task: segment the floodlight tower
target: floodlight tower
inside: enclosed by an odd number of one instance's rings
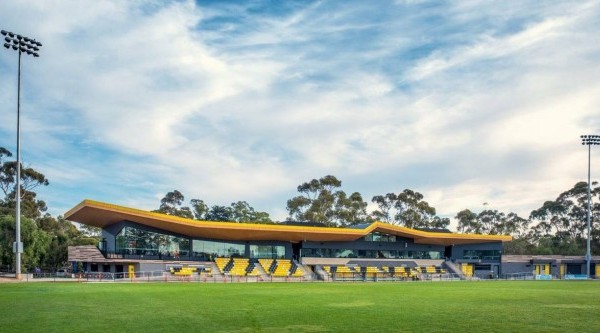
[[[23,251],[23,244],[21,241],[20,229],[21,201],[21,167],[20,144],[20,100],[21,78],[21,55],[25,53],[34,57],[39,57],[38,52],[42,44],[34,39],[29,38],[9,31],[1,30],[0,32],[4,37],[4,47],[18,52],[18,89],[17,100],[17,142],[16,155],[17,159],[16,166],[16,184],[15,188],[16,206],[16,211],[15,215],[16,221],[16,239],[13,245],[13,250],[16,256],[15,271],[15,277],[21,280],[21,254]]]
[[[586,256],[587,278],[589,279],[591,276],[590,272],[591,256],[591,247],[590,243],[591,235],[591,183],[590,179],[591,159],[591,145],[600,145],[600,135],[581,135],[582,145],[588,145],[588,177],[587,208],[587,245]]]

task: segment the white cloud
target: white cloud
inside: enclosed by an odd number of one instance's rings
[[[161,195],[173,189],[219,204],[245,199],[283,219],[285,202],[300,182],[328,174],[338,175],[346,184],[362,178],[364,188],[347,189],[371,195],[413,187],[446,216],[488,201],[500,209],[525,213],[581,180],[578,134],[600,130],[594,121],[599,93],[598,5],[594,1],[542,5],[532,2],[495,3],[472,1],[449,4],[420,1],[397,1],[395,6],[373,6],[359,2],[337,5],[332,3],[282,4],[277,14],[259,3],[202,5],[191,1],[158,2],[154,1],[7,1],[0,4],[0,18],[10,29],[38,36],[44,43],[41,59],[26,64],[25,128],[31,164],[45,169],[53,184],[48,190],[51,205],[67,208],[76,195],[150,208],[157,206]],[[12,104],[0,106],[0,139],[12,138]],[[0,57],[0,74],[14,72],[14,53]],[[0,78],[0,98],[10,100],[12,82]],[[76,192],[66,183],[81,183]],[[67,156],[63,162],[55,156]]]

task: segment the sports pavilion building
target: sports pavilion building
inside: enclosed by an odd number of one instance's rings
[[[183,267],[208,267],[214,274],[268,276],[311,276],[317,278],[352,276],[398,276],[414,278],[417,274],[454,273],[469,276],[480,274],[502,275],[502,254],[503,242],[512,241],[511,236],[501,235],[460,234],[442,230],[419,230],[378,222],[346,228],[314,226],[307,223],[281,224],[260,224],[199,221],[89,200],[85,200],[64,214],[67,220],[101,228],[102,239],[98,247],[91,246],[69,247],[69,259],[75,272],[78,267],[88,272],[133,272],[179,270]]]

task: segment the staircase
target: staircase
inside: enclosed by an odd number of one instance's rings
[[[215,262],[211,262],[207,263],[207,266],[210,267],[211,273],[211,277],[213,278],[217,278],[221,279],[225,277],[221,272]]]
[[[321,280],[326,281],[330,281],[331,279],[329,272],[325,271],[321,265],[316,265],[315,268],[316,277]]]
[[[269,277],[268,273],[266,272],[262,266],[262,265],[257,262],[256,261],[255,266],[256,268],[259,273],[259,277],[263,279],[263,280],[267,280]]]
[[[303,279],[306,280],[313,280],[313,277],[314,273],[306,266],[302,264],[294,259],[292,262],[293,267],[295,267],[294,271],[301,271],[303,274]]]
[[[451,261],[449,260],[443,262],[442,267],[445,267],[449,273],[457,274],[461,280],[465,280],[466,279],[463,272],[462,271],[458,266]]]

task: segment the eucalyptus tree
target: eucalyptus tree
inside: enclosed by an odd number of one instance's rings
[[[161,203],[158,210],[155,210],[155,212],[181,217],[193,219],[194,215],[189,207],[183,205],[185,198],[181,192],[177,190],[172,190],[174,191],[169,192],[161,199]]]
[[[24,167],[21,164],[21,193],[21,212],[23,216],[35,219],[41,217],[47,209],[46,203],[42,200],[37,199],[37,194],[33,191],[40,186],[48,186],[49,182],[45,175],[37,171],[31,167]],[[13,156],[10,151],[0,146],[0,189],[3,193],[4,197],[0,199],[0,214],[9,214],[13,213],[16,205],[15,194],[16,187],[17,167],[16,161],[7,159]]]
[[[361,194],[357,192],[347,195],[341,188],[343,182],[332,175],[328,175],[321,178],[300,184],[297,189],[300,194],[287,201],[287,208],[290,220],[317,222],[330,226],[342,226],[362,223],[369,220],[366,210],[367,204],[362,198]]]
[[[547,201],[539,208],[531,212],[530,219],[536,224],[535,229],[544,234],[561,234],[574,239],[581,239],[586,237],[587,195],[587,182],[578,182],[570,189],[561,193],[554,201]],[[592,197],[597,200],[597,198],[600,194],[600,186],[596,183],[592,183]],[[600,211],[600,207],[598,201],[593,206],[593,216]],[[594,228],[599,223],[598,219],[594,219]]]
[[[229,206],[217,205],[209,206],[204,200],[198,199],[190,199],[190,207],[184,206],[185,198],[183,194],[178,189],[171,192],[168,192],[162,200],[159,209],[154,212],[158,212],[202,221],[217,221],[247,223],[272,223],[268,213],[262,211],[258,211],[245,201],[232,202]]]
[[[457,231],[464,233],[487,234],[507,234],[515,236],[525,235],[530,221],[519,216],[518,214],[511,212],[507,214],[497,210],[484,210],[477,214],[467,209],[466,209],[459,212],[455,217],[458,223]]]
[[[397,194],[393,193],[388,193],[385,195],[377,195],[372,198],[372,202],[377,204],[378,209],[371,213],[375,218],[388,223],[399,225],[411,228],[446,228],[450,223],[450,219],[436,216],[436,210],[426,201],[421,193],[408,189],[406,189]]]

